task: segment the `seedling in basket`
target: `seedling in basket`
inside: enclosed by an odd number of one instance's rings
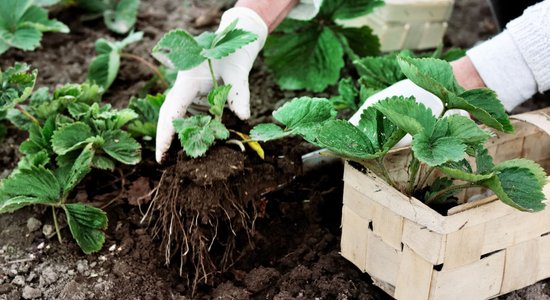
[[[394,96],[378,102],[364,111],[357,127],[345,120],[336,120],[334,109],[328,99],[299,98],[288,103],[273,113],[274,118],[283,124],[285,129],[273,124],[260,124],[251,131],[251,138],[260,141],[267,141],[291,135],[300,135],[310,142],[333,152],[337,155],[363,165],[383,178],[406,195],[420,197],[426,204],[441,204],[447,202],[461,189],[473,187],[482,187],[490,189],[505,203],[520,210],[537,211],[544,209],[542,188],[546,182],[546,173],[537,163],[524,159],[513,159],[495,165],[484,144],[493,135],[490,131],[482,129],[472,120],[460,115],[444,116],[449,109],[461,109],[467,111],[480,122],[491,128],[509,133],[514,131],[503,106],[494,92],[486,88],[465,91],[454,78],[451,66],[445,61],[432,58],[417,59],[398,55],[397,60],[403,73],[414,83],[436,95],[445,104],[441,115],[435,117],[432,111],[411,97]],[[412,139],[408,181],[404,184],[396,182],[385,168],[384,157],[406,134],[410,134]],[[427,184],[434,170],[438,170],[442,175],[431,184]],[[474,170],[467,157],[476,162]]]
[[[153,50],[153,56],[170,68],[181,71],[191,69],[198,66],[206,61],[209,67],[214,87],[209,93],[207,98],[210,106],[209,115],[202,114],[173,120],[173,124],[186,154],[193,158],[202,156],[216,140],[224,140],[229,138],[230,133],[221,120],[231,85],[218,85],[212,61],[221,59],[233,53],[240,48],[256,40],[257,36],[252,33],[236,28],[238,20],[236,20],[219,33],[205,32],[195,38],[181,29],[173,30],[163,36]]]

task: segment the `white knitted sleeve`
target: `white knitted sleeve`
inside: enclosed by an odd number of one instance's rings
[[[546,0],[526,9],[522,16],[508,23],[506,31],[470,50],[466,53],[472,61],[481,77],[488,87],[495,90],[505,107],[509,111],[529,98],[538,91],[542,92],[550,90],[550,0]]]
[[[292,19],[301,20],[309,20],[315,17],[318,13],[322,4],[323,0],[301,0],[299,4],[289,13],[288,17]]]

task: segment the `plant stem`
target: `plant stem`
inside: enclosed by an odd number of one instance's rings
[[[214,88],[217,89],[218,87],[218,82],[217,82],[213,67],[211,59],[208,59],[208,62],[210,73],[212,77]]]
[[[424,176],[419,182],[418,187],[421,188],[426,184],[430,176],[433,172],[436,169],[433,167],[429,167]]]
[[[14,107],[18,110],[25,116],[29,119],[34,123],[37,125],[40,125],[40,122],[25,109],[20,105],[18,104]]]
[[[54,224],[57,236],[60,244],[63,244],[62,239],[58,222],[55,210],[55,207],[52,206],[52,211]]]
[[[169,87],[169,83],[168,83],[163,75],[157,67],[145,59],[137,55],[132,54],[130,53],[122,52],[120,55],[125,58],[132,59],[139,62],[147,67],[158,77],[162,84],[165,89]]]
[[[453,185],[446,188],[434,194],[429,198],[425,200],[425,204],[428,205],[436,201],[436,200],[440,200],[440,198],[445,196],[446,194],[450,192],[467,188],[479,186],[477,184],[469,182],[470,183],[466,183],[457,185]]]
[[[409,166],[409,176],[408,183],[406,191],[406,196],[410,196],[413,194],[415,186],[416,179],[418,174],[420,165],[420,161],[412,154],[412,159]]]

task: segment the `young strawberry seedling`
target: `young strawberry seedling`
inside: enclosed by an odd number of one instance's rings
[[[240,48],[256,40],[257,36],[252,33],[236,28],[237,19],[222,31],[217,33],[205,32],[195,38],[183,30],[178,29],[165,34],[153,49],[153,56],[168,67],[179,71],[192,69],[207,61],[213,81],[213,88],[208,95],[209,111],[210,115],[203,114],[174,120],[173,124],[180,139],[183,149],[187,155],[194,158],[204,155],[213,143],[217,140],[226,140],[229,136],[229,131],[221,121],[228,94],[231,89],[231,85],[219,85],[214,70],[212,61],[221,59],[233,53]]]
[[[432,58],[413,58],[399,55],[397,60],[402,73],[416,84],[437,96],[445,104],[441,116],[434,116],[431,110],[411,97],[394,96],[381,101],[366,109],[362,114],[359,124],[355,126],[347,121],[335,119],[335,110],[328,99],[299,98],[288,103],[273,113],[274,118],[283,124],[285,129],[273,124],[260,124],[251,131],[251,138],[260,141],[267,141],[291,135],[301,135],[309,142],[330,150],[339,156],[360,163],[383,178],[390,184],[407,195],[420,197],[428,204],[441,204],[449,201],[454,194],[464,188],[481,187],[490,189],[505,203],[520,210],[537,211],[544,209],[542,188],[546,182],[546,173],[537,163],[524,159],[513,159],[495,165],[484,144],[492,136],[491,132],[480,128],[469,118],[458,115],[444,116],[447,111],[453,109],[464,109],[482,123],[499,131],[512,132],[513,128],[501,103],[494,92],[486,88],[465,90],[456,82],[450,65],[445,61]],[[411,134],[412,140],[408,182],[402,185],[395,181],[384,166],[384,156],[407,134]],[[428,180],[434,170],[438,170],[443,175],[427,187]],[[467,159],[469,157],[477,162],[475,170]]]
[[[85,19],[93,19],[103,17],[105,24],[109,30],[119,34],[126,34],[133,28],[136,22],[140,1],[138,0],[76,0],[76,4],[90,13]]]
[[[48,19],[48,14],[47,10],[35,5],[33,0],[2,0],[0,3],[0,55],[5,52],[11,47],[29,51],[35,50],[40,44],[42,36],[42,32],[57,32],[68,33],[69,29],[66,25],[54,19]]]
[[[39,204],[52,207],[53,218],[59,240],[61,240],[56,208],[63,209],[72,235],[85,253],[91,253],[100,250],[105,240],[102,230],[107,227],[107,216],[101,209],[82,203],[69,203],[72,189],[94,168],[114,171],[116,161],[126,164],[135,165],[141,160],[141,145],[122,128],[139,117],[132,109],[115,110],[109,105],[100,105],[101,96],[99,86],[84,84],[68,84],[56,89],[51,96],[47,89],[42,88],[32,93],[36,77],[36,70],[31,72],[26,65],[17,64],[0,74],[2,110],[7,110],[9,120],[19,127],[29,131],[29,138],[21,144],[20,151],[23,155],[16,168],[0,185],[0,213],[12,212],[27,205]],[[20,104],[30,98],[27,105]]]

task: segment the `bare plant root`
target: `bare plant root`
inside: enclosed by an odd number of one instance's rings
[[[211,150],[207,157],[190,160],[180,153],[176,164],[166,169],[162,176],[156,193],[146,217],[154,216],[153,227],[154,236],[162,238],[161,246],[167,263],[179,260],[180,276],[186,277],[194,292],[198,284],[212,284],[212,276],[217,273],[226,271],[234,262],[238,241],[250,241],[250,236],[253,232],[255,217],[254,198],[278,184],[274,166],[267,164],[245,167],[246,157],[241,153],[226,147],[219,147]]]

